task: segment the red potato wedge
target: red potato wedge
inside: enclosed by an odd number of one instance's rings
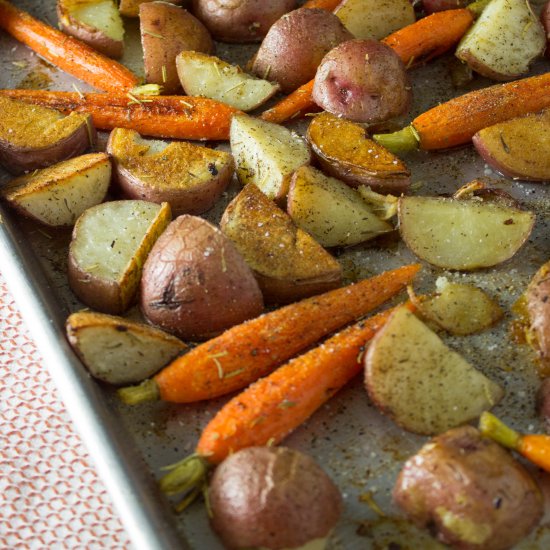
[[[389,2],[380,2],[380,0],[344,0],[335,8],[334,13],[342,22],[347,29],[358,39],[374,39],[379,40],[402,28],[414,23],[416,19],[413,4],[408,0],[393,0]]]
[[[76,157],[44,169],[33,172],[15,179],[2,189],[2,197],[12,206],[24,215],[49,226],[71,226],[85,210],[100,203],[105,199],[111,180],[111,163],[108,155],[104,153],[96,153]]]
[[[90,311],[80,311],[69,316],[66,322],[66,331],[69,342],[88,370],[94,377],[105,382],[118,385],[136,383],[154,374],[186,349],[187,345],[175,337],[148,325],[127,320],[123,318]]]
[[[186,10],[177,6],[160,1],[141,4],[139,13],[140,21],[141,39],[143,48],[145,75],[146,82],[160,85],[165,93],[169,94],[177,92],[181,87],[176,68],[176,57],[181,51],[188,50],[209,53],[214,52],[214,44],[208,31],[198,19]]]
[[[538,114],[531,114],[495,124],[477,132],[472,139],[475,148],[489,166],[505,176],[516,179],[535,181],[550,181],[550,159],[547,153],[550,140],[550,110],[545,110]]]
[[[168,204],[159,205],[149,202],[128,200],[107,202],[88,209],[76,222],[69,250],[68,281],[71,288],[82,302],[90,307],[105,313],[119,314],[125,311],[135,301],[140,281],[143,264],[153,245],[168,224],[171,216]]]
[[[234,115],[231,122],[230,133],[231,150],[235,158],[237,174],[240,182],[244,185],[252,183],[258,186],[263,193],[271,199],[282,200],[287,194],[291,176],[296,169],[309,163],[311,159],[311,153],[306,141],[299,135],[277,124],[271,123],[246,115]]]
[[[234,164],[232,156],[228,153],[185,142],[168,142],[144,139],[135,131],[118,128],[111,132],[107,146],[107,152],[112,156],[116,182],[123,195],[128,198],[145,200],[157,203],[169,202],[174,217],[185,213],[192,214],[200,214],[210,209],[218,200],[228,185],[234,172]]]
[[[155,244],[145,263],[141,283],[141,309],[148,321],[185,340],[205,340],[231,327],[261,314],[264,306],[261,292],[252,272],[231,241],[217,228],[205,220],[194,216],[184,215],[174,220]]]
[[[117,6],[113,0],[57,0],[57,10],[60,27],[62,31],[73,36],[107,56],[117,59],[122,57],[124,49],[124,27]]]
[[[296,227],[289,216],[269,199],[253,184],[248,184],[227,207],[220,222],[220,228],[232,241],[254,272],[266,302],[282,304],[291,302],[336,288],[342,284],[342,270],[338,262],[307,233]]]
[[[495,80],[513,80],[528,72],[530,63],[543,53],[546,43],[545,32],[538,18],[534,13],[530,3],[523,0],[492,0],[485,8],[480,16],[461,41],[456,50],[456,56],[467,64],[475,71],[482,75]]]
[[[399,194],[406,191],[410,183],[410,172],[401,160],[386,149],[369,138],[365,129],[360,125],[325,112],[314,117],[308,128],[307,137],[316,158],[324,171],[328,174],[343,181],[353,187],[357,187],[362,185],[369,186],[376,192]]]
[[[518,251],[531,234],[535,221],[535,214],[504,203],[485,201],[477,199],[467,200],[452,198],[428,197],[400,197],[398,205],[399,227],[402,238],[410,249],[420,258],[434,265],[450,269],[470,270],[493,266],[508,260]]]
[[[325,176],[322,172],[308,166],[304,166],[295,171],[292,177],[287,204],[288,213],[296,225],[309,233],[323,246],[329,247],[354,245],[366,241],[393,230],[391,225],[377,217],[361,197],[359,193],[339,180]]]
[[[65,116],[56,110],[40,106],[35,106],[13,99],[5,97],[0,97],[0,111],[2,115],[0,119],[0,163],[13,174],[17,174],[51,165],[71,157],[81,154],[95,143],[96,133],[89,115],[73,113]]]
[[[186,94],[192,96],[203,96],[223,102],[243,111],[250,111],[260,106],[278,92],[280,88],[278,84],[254,77],[244,72],[237,66],[229,64],[216,57],[192,51],[184,51],[177,56],[176,61],[177,70],[180,81]]]
[[[395,312],[371,342],[365,357],[365,383],[370,399],[384,413],[406,430],[421,434],[436,434],[474,419],[500,401],[504,393],[502,388],[473,367],[458,354],[449,348],[405,306]]]

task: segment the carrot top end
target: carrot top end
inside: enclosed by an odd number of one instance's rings
[[[390,151],[395,154],[411,151],[418,148],[420,140],[417,132],[411,124],[401,130],[387,134],[374,134],[372,137],[375,141]]]
[[[125,387],[118,390],[117,393],[120,399],[127,405],[135,405],[151,401],[156,401],[160,399],[160,391],[157,383],[153,380],[147,379],[137,386]]]
[[[185,493],[183,500],[176,507],[176,511],[180,512],[184,510],[199,494],[204,493],[206,485],[206,478],[210,465],[205,458],[197,454],[194,454],[173,465],[163,468],[171,471],[160,479],[159,484],[161,491],[170,496]]]
[[[503,446],[511,449],[518,450],[520,446],[521,439],[521,435],[517,432],[510,428],[495,416],[485,410],[480,417],[479,428],[483,435],[492,439]]]

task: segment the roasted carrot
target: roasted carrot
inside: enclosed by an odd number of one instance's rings
[[[133,129],[144,135],[156,137],[201,140],[226,140],[229,136],[229,128],[232,115],[240,111],[223,103],[205,98],[181,96],[135,96],[130,93],[124,94],[102,94],[90,93],[82,94],[71,92],[56,92],[41,90],[0,90],[0,94],[30,103],[53,108],[65,113],[78,112],[91,114],[95,127],[104,130],[110,130],[116,127]]]
[[[550,472],[550,435],[542,434],[521,434],[512,429],[505,424],[492,414],[488,412],[484,412],[481,416],[479,426],[480,430],[484,435],[493,439],[500,444],[517,452],[538,466],[545,470]]]
[[[466,9],[458,9],[435,13],[401,29],[391,34],[381,41],[393,48],[408,68],[421,62],[425,62],[447,51],[457,43],[475,19],[470,10]],[[290,119],[299,117],[318,108],[312,100],[313,80],[298,88],[271,108],[262,113],[261,118],[268,121],[280,124]]]
[[[332,11],[343,1],[341,0],[309,0],[304,3],[302,7],[309,8],[319,8],[327,10]]]
[[[307,113],[319,109],[312,99],[312,95],[314,80],[311,80],[278,102],[271,108],[265,111],[261,114],[261,118],[266,121],[281,124],[292,119],[302,117]]]
[[[429,60],[444,53],[456,45],[474,21],[474,17],[470,9],[456,9],[434,13],[393,33],[381,41],[395,51],[408,68]]]
[[[209,468],[220,463],[231,453],[252,446],[277,444],[307,419],[350,380],[361,371],[363,350],[366,344],[384,324],[393,310],[389,310],[351,326],[305,354],[296,358],[252,385],[231,400],[220,410],[203,431],[194,454],[178,463],[160,481],[161,489],[168,494],[190,491],[204,478]]]
[[[0,28],[6,31],[16,39],[29,47],[42,57],[66,72],[101,90],[115,92],[130,90],[140,84],[140,79],[128,69],[119,63],[99,53],[91,47],[35,18],[28,13],[14,6],[6,0],[0,0]]]
[[[419,147],[425,150],[435,150],[448,148],[468,143],[479,130],[514,117],[538,111],[550,107],[550,72],[539,75],[470,92],[434,107],[414,119],[411,125],[395,133],[375,135],[374,139],[393,152],[411,150]]]
[[[177,359],[150,380],[145,381],[142,385],[119,390],[119,394],[124,401],[130,404],[157,399],[182,403],[214,398],[243,388],[271,371],[324,336],[367,314],[404,288],[414,278],[420,267],[417,263],[383,273],[370,279],[289,305],[229,329],[219,336],[193,349],[188,353]]]

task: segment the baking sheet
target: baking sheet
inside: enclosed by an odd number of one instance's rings
[[[173,463],[192,452],[201,429],[227,399],[193,405],[150,404],[132,408],[120,404],[112,389],[91,379],[64,339],[63,323],[68,314],[83,307],[68,290],[65,269],[70,231],[46,229],[17,217],[0,205],[0,266],[63,397],[137,548],[185,548],[217,550],[223,547],[210,531],[204,507],[199,502],[177,517],[156,488],[155,477],[161,475],[161,467]],[[313,455],[338,484],[345,498],[345,514],[330,542],[334,549],[387,548],[392,542],[402,548],[438,548],[439,544],[401,520],[391,501],[391,488],[403,461],[416,452],[427,439],[403,431],[371,406],[359,378],[350,384],[286,440],[286,444]],[[449,194],[474,177],[487,176],[537,212],[537,223],[529,241],[512,260],[494,268],[469,274],[453,273],[425,265],[418,287],[431,289],[436,278],[443,275],[454,281],[471,282],[489,291],[508,312],[504,321],[481,335],[462,338],[444,336],[446,342],[462,353],[472,364],[506,388],[506,396],[495,412],[521,430],[532,431],[540,427],[535,413],[534,396],[538,383],[533,353],[525,346],[518,346],[509,338],[510,308],[538,267],[550,257],[549,192],[545,186],[501,180],[485,166],[470,146],[447,153],[414,153],[406,159],[412,171],[415,194]],[[0,37],[0,87],[45,86],[51,89],[91,89],[84,84],[55,70],[3,33]],[[361,278],[416,260],[401,242],[384,242],[337,252],[349,280]],[[415,103],[411,116],[458,93],[450,86],[447,57],[429,66],[411,71]],[[129,49],[123,61],[141,74],[141,56],[136,21],[127,24]],[[27,0],[17,4],[56,26],[54,2],[38,3]],[[517,547],[523,549],[550,548],[550,531],[542,526]],[[222,58],[243,62],[251,56],[256,46],[233,47],[221,45],[217,52]],[[216,222],[239,186],[235,183],[207,217]],[[536,71],[550,70],[550,64],[542,61]],[[384,518],[376,514],[372,501],[384,512]],[[7,174],[2,173],[0,182],[7,180]]]

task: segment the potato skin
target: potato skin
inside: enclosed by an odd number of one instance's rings
[[[273,25],[264,39],[252,63],[252,72],[262,78],[278,81],[283,92],[290,92],[312,79],[319,64],[325,55],[333,48],[343,42],[353,39],[353,35],[348,31],[335,14],[323,9],[300,8],[283,16]]]
[[[164,93],[169,94],[178,91],[181,87],[175,61],[177,55],[184,50],[191,50],[211,54],[214,50],[214,44],[208,30],[198,19],[185,9],[165,2],[152,2],[141,4],[139,13],[140,21],[141,37],[144,53],[145,78],[147,83],[154,83],[162,86]]]
[[[547,376],[550,372],[550,262],[546,262],[537,272],[530,283],[525,294],[530,325],[529,328],[529,333],[538,353],[541,364],[541,373]]]
[[[337,522],[342,510],[342,499],[338,489],[324,471],[309,456],[285,447],[250,447],[228,457],[216,470],[213,476],[209,491],[210,502],[213,514],[211,523],[228,548],[263,548],[278,549],[299,547],[312,540],[326,537]]]
[[[98,51],[111,58],[118,59],[122,57],[124,50],[124,42],[108,37],[105,33],[100,30],[75,19],[71,16],[69,10],[66,9],[62,2],[57,1],[57,11],[60,29],[65,33],[75,37]]]
[[[375,40],[352,40],[339,45],[329,52],[323,59],[316,73],[312,96],[315,103],[328,112],[357,122],[368,123],[382,122],[406,113],[409,109],[412,99],[411,87],[404,65],[398,56],[390,47]]]
[[[203,22],[214,38],[222,42],[237,43],[259,42],[267,33],[270,27],[282,16],[296,7],[296,0],[278,0],[267,2],[263,0],[193,0],[193,11],[197,18]]]
[[[188,215],[183,215],[174,220],[156,242],[145,263],[141,283],[141,308],[148,321],[183,339],[200,340],[209,338],[230,327],[260,314],[263,309],[262,294],[252,273],[230,240],[225,237],[221,231],[203,219]]]
[[[541,22],[545,32],[546,38],[546,43],[545,56],[550,59],[550,0],[545,3],[540,15]]]
[[[189,214],[197,215],[206,212],[217,202],[229,184],[234,172],[234,161],[230,154],[210,149],[185,142],[172,142],[163,152],[147,156],[147,148],[135,141],[140,138],[138,133],[132,130],[117,128],[110,133],[106,148],[113,162],[113,180],[125,198],[144,200],[157,203],[168,202],[174,215]],[[186,175],[193,169],[194,176]]]
[[[503,550],[511,547],[529,533],[541,519],[543,512],[543,501],[536,483],[520,463],[514,460],[510,454],[496,443],[484,437],[474,427],[464,426],[449,431],[433,439],[422,448],[419,453],[408,460],[399,475],[393,493],[394,500],[417,526],[433,528],[442,542],[463,550]]]

